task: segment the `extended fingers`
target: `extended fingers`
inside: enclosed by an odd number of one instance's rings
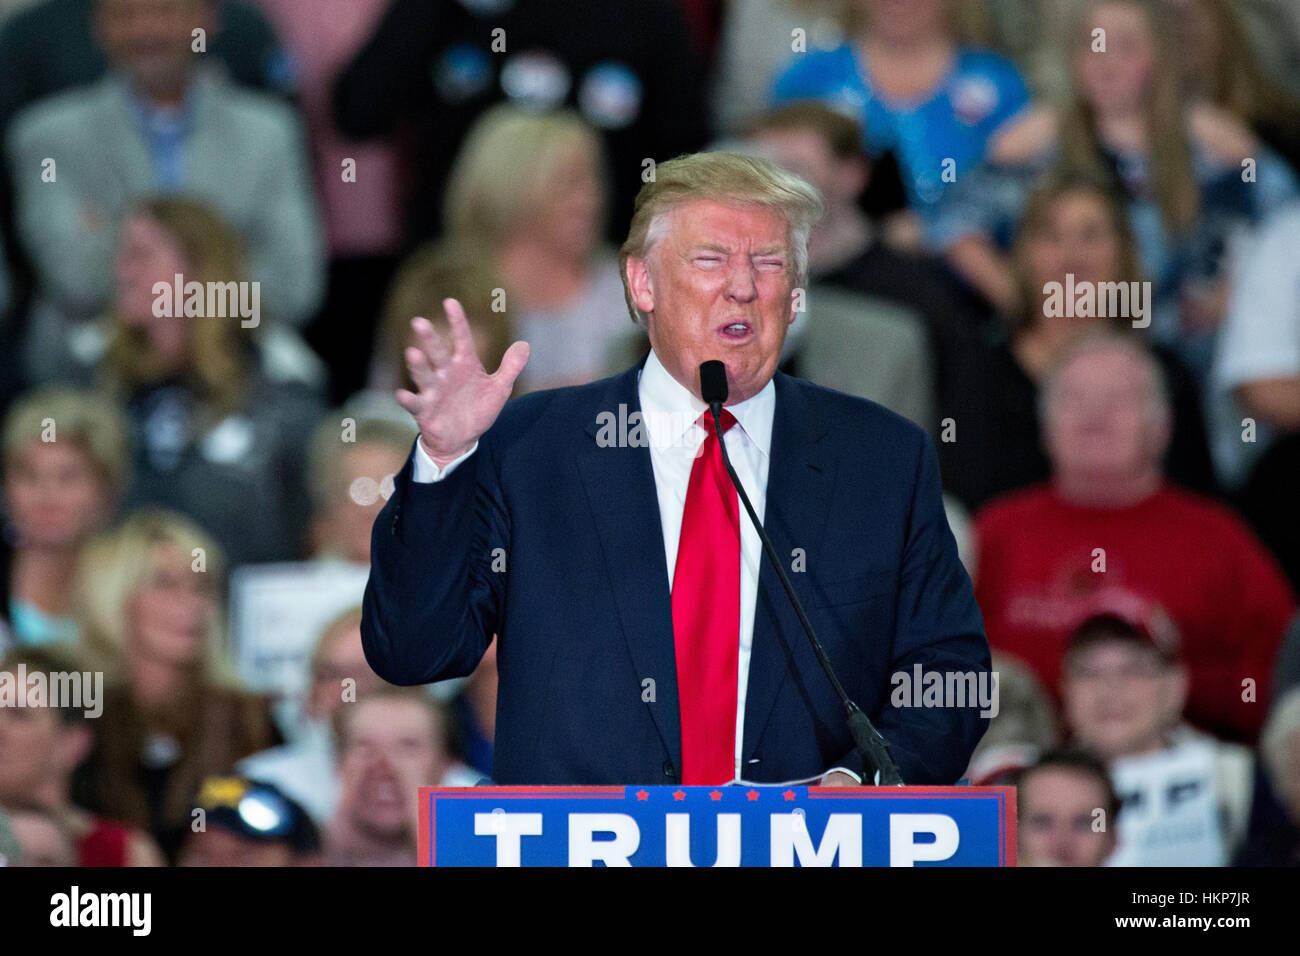
[[[430,366],[436,368],[443,366],[451,359],[452,353],[447,344],[428,319],[421,317],[414,317],[411,323],[411,329],[415,336],[415,347],[424,352]]]
[[[454,297],[443,300],[443,306],[447,317],[450,330],[454,354],[458,356],[466,355],[477,358],[477,355],[468,321],[462,305]]]

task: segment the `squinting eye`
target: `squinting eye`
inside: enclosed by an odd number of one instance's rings
[[[783,271],[785,267],[785,262],[781,259],[759,259],[756,264],[759,268],[765,271]]]
[[[712,256],[705,257],[697,257],[695,261],[698,265],[707,268],[713,268],[720,265],[722,261],[720,257]]]

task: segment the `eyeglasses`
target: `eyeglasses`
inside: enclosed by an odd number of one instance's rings
[[[223,808],[233,809],[241,822],[249,831],[260,836],[279,837],[287,835],[296,827],[296,815],[293,808],[281,794],[266,787],[238,777],[215,777],[204,780],[196,805],[207,812]]]

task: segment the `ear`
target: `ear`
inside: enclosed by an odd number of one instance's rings
[[[648,264],[648,258],[629,256],[626,262],[627,278],[630,292],[634,303],[639,310],[647,315],[654,311],[654,302],[653,285]]]

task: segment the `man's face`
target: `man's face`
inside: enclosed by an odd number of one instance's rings
[[[192,63],[192,31],[197,28],[210,29],[208,0],[98,0],[98,39],[111,65],[122,71],[147,93],[175,93],[182,89]]]
[[[189,835],[179,864],[188,867],[282,867],[291,865],[295,862],[292,851],[286,843],[249,839],[219,826],[209,826],[205,831]]]
[[[72,770],[66,763],[73,758],[71,745],[74,732],[66,728],[55,710],[44,707],[26,708],[0,707],[0,802],[39,799],[45,795],[41,792],[60,772]]]
[[[345,746],[338,759],[341,790],[340,809],[360,831],[387,841],[409,838],[417,822],[417,788],[437,785],[444,772],[446,763],[444,730],[430,710],[418,702],[387,698],[364,700],[343,706],[358,708],[349,718]]]
[[[726,363],[730,405],[755,396],[771,379],[777,368],[787,329],[794,318],[792,261],[787,224],[778,213],[758,206],[734,206],[701,199],[667,212],[666,228],[645,259],[628,258],[629,284],[637,307],[649,316],[649,339],[660,361],[676,380],[699,397],[699,364],[716,359]]]
[[[1046,414],[1046,438],[1049,454],[1057,471],[1078,479],[1114,481],[1128,478],[1139,479],[1161,459],[1168,437],[1167,430],[1154,419],[1152,385],[1141,362],[1126,349],[1096,350],[1074,358],[1060,373]]]
[[[1105,798],[1102,786],[1089,775],[1064,767],[1047,767],[1028,774],[1017,791],[1020,844],[1020,865],[1088,867],[1100,866],[1113,850],[1115,842],[1113,832],[1116,821],[1102,818],[1096,811],[1105,808]],[[1105,827],[1099,831],[1094,829],[1094,821]]]
[[[1069,654],[1064,670],[1063,693],[1067,720],[1081,743],[1107,759],[1141,753],[1160,745],[1161,735],[1176,721],[1182,705],[1185,672],[1164,662],[1155,649],[1125,639],[1092,641]]]
[[[339,628],[326,639],[326,644],[312,679],[309,695],[308,709],[313,718],[327,721],[337,708],[343,705],[344,680],[350,679],[355,683],[350,688],[359,699],[383,686],[384,682],[373,671],[365,659],[359,626]]]

